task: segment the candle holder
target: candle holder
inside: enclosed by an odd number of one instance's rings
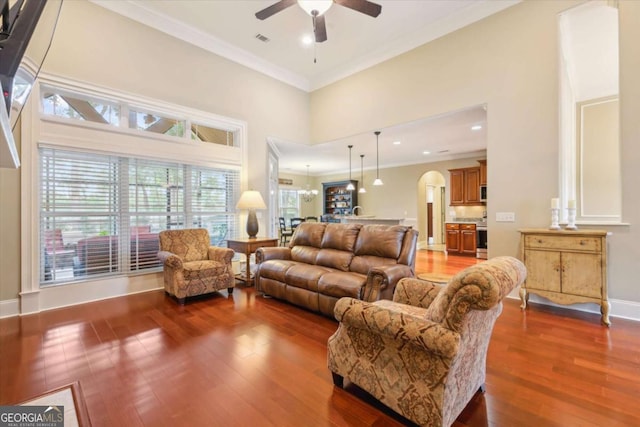
[[[548,229],[554,230],[558,230],[562,227],[559,226],[559,213],[560,209],[558,208],[551,208],[551,224]]]
[[[576,215],[576,208],[567,208],[568,216],[568,223],[565,228],[565,229],[572,230],[576,230],[577,228],[576,223],[575,225]]]

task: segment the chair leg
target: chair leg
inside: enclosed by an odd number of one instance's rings
[[[228,290],[228,294],[231,295],[233,293],[234,289],[234,287],[229,287]]]
[[[344,380],[343,376],[341,376],[333,372],[332,373],[332,377],[334,385],[338,387],[343,388],[344,382]]]
[[[182,297],[184,298],[176,298],[176,299],[178,303],[178,304],[182,305],[186,304],[185,303],[186,298]]]
[[[479,392],[484,394],[486,391],[486,386],[484,383],[480,385],[478,390]]]

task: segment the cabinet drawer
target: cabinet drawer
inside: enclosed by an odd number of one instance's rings
[[[460,224],[460,229],[463,230],[471,230],[475,231],[476,227],[476,225],[474,224]]]
[[[564,236],[560,237],[543,235],[527,235],[525,238],[525,247],[532,248],[577,251],[593,251],[597,252],[601,251],[601,239],[597,237],[581,236]]]
[[[460,229],[460,225],[458,224],[450,223],[446,223],[446,230],[458,230]]]

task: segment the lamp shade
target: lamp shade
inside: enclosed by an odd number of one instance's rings
[[[241,209],[248,210],[249,212],[247,220],[246,229],[249,238],[256,238],[257,234],[259,230],[259,226],[255,210],[258,209],[267,209],[266,205],[260,193],[254,190],[249,190],[243,192],[239,200],[236,205],[236,209]]]
[[[267,208],[267,207],[259,191],[252,190],[248,190],[243,192],[241,196],[236,205],[236,209],[258,209],[262,210]]]

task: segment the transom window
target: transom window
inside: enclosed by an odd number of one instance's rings
[[[139,131],[202,142],[234,147],[238,147],[238,140],[233,129],[226,129],[222,126],[214,126],[192,117],[172,117],[167,114],[156,111],[152,108],[134,106],[122,101],[107,100],[92,96],[79,94],[56,88],[44,86],[42,92],[43,114],[50,116],[95,123],[117,127],[123,127]]]

